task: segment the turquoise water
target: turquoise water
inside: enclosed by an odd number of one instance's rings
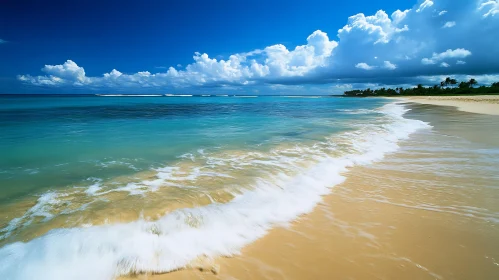
[[[210,98],[180,97],[176,98],[118,97],[45,97],[23,98],[5,97],[0,99],[0,149],[2,153],[0,160],[0,179],[1,183],[0,202],[8,202],[23,196],[41,192],[45,190],[83,184],[89,178],[107,179],[167,165],[187,153],[192,153],[202,149],[269,149],[275,144],[319,140],[331,134],[349,129],[348,124],[349,119],[368,119],[369,115],[353,115],[343,110],[373,109],[383,104],[382,100],[366,102],[358,99],[324,98],[317,99],[264,97],[256,98]]]
[[[344,180],[343,174],[352,166],[371,163],[398,149],[397,143],[417,130],[430,128],[425,122],[404,118],[405,106],[378,99],[281,97],[88,97],[0,97],[0,189],[0,274],[16,279],[112,279],[117,276],[135,272],[165,272],[180,268],[200,256],[232,255],[249,243],[261,237],[273,227],[287,224],[300,215],[311,211],[329,189]]]

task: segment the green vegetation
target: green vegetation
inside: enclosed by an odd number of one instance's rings
[[[448,77],[438,85],[434,85],[433,87],[424,87],[420,83],[417,87],[405,89],[401,87],[393,89],[391,88],[383,88],[372,90],[370,88],[363,90],[344,91],[344,96],[350,96],[362,97],[371,96],[422,96],[445,95],[476,95],[499,94],[499,82],[493,83],[490,87],[485,86],[475,87],[477,83],[476,79],[471,79],[465,83],[464,81],[459,83],[454,79]]]

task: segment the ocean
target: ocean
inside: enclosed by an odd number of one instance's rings
[[[369,165],[398,150],[400,141],[406,140],[415,132],[432,130],[429,122],[406,116],[407,105],[380,98],[280,97],[118,97],[91,96],[69,97],[5,96],[0,98],[0,275],[6,279],[109,279],[128,274],[148,272],[166,272],[179,269],[202,257],[231,256],[240,252],[242,248],[264,236],[273,228],[286,227],[302,215],[311,212],[334,187],[343,182],[351,167]]]

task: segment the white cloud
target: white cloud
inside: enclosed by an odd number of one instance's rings
[[[261,76],[266,75],[283,77],[302,76],[320,66],[325,66],[327,60],[332,54],[333,49],[337,47],[338,43],[334,41],[330,41],[326,33],[319,30],[317,30],[307,38],[307,45],[297,46],[294,50],[290,51],[283,45],[275,45],[265,48],[264,51],[267,57],[262,65],[253,60],[252,64],[252,69],[259,73]]]
[[[499,13],[499,0],[482,0],[479,5],[478,10],[484,12],[483,17],[494,16]]]
[[[417,13],[421,12],[426,8],[430,7],[434,5],[434,2],[431,0],[425,0],[419,7],[416,11]]]
[[[67,60],[63,65],[45,65],[41,70],[49,75],[43,76],[33,77],[29,75],[22,75],[18,77],[21,81],[29,82],[37,85],[57,85],[61,84],[70,83],[76,85],[82,85],[87,84],[90,80],[85,75],[84,69],[71,60]]]
[[[468,50],[461,48],[459,48],[454,50],[450,49],[449,49],[444,52],[440,53],[433,53],[432,57],[430,58],[423,58],[421,62],[426,65],[432,64],[436,64],[437,62],[445,59],[460,58],[464,58],[471,55],[472,53]]]
[[[395,34],[409,30],[409,27],[406,25],[399,27],[394,23],[398,23],[404,19],[409,10],[402,12],[399,11],[392,14],[394,18],[394,22],[389,18],[385,11],[379,10],[374,16],[366,16],[362,13],[349,17],[348,24],[338,31],[338,36],[341,39],[345,39],[353,34],[358,33],[362,34],[367,33],[371,36],[365,37],[375,44],[381,43],[385,44],[388,43]]]
[[[450,67],[450,65],[448,63],[444,62],[443,61],[440,65],[440,67],[444,67],[445,68]]]
[[[73,80],[80,83],[85,83],[86,79],[84,69],[71,60],[67,60],[63,65],[47,65],[41,70],[51,76],[60,78],[64,79]]]
[[[426,65],[436,64],[436,63],[435,61],[428,58],[423,58],[421,62]]]
[[[41,70],[49,75],[33,77],[29,75],[18,76],[19,80],[37,85],[59,85],[66,84],[75,85],[112,86],[139,86],[143,87],[166,86],[180,87],[187,86],[198,86],[214,84],[236,84],[245,85],[255,83],[251,80],[264,79],[273,79],[287,77],[301,77],[317,68],[326,66],[327,60],[332,54],[333,49],[339,44],[334,41],[330,41],[326,33],[317,30],[308,37],[306,45],[297,46],[294,50],[289,50],[283,45],[275,45],[267,47],[263,50],[255,50],[251,52],[231,55],[228,60],[219,60],[211,58],[207,54],[195,53],[194,58],[194,63],[187,65],[183,71],[170,67],[167,72],[152,74],[146,70],[131,75],[122,73],[115,69],[101,77],[86,77],[84,68],[69,60],[62,65],[47,65]],[[257,61],[258,56],[262,57]]]
[[[443,26],[442,28],[450,28],[455,26],[456,24],[456,22],[454,21],[448,21],[450,22],[446,22]]]
[[[398,67],[394,64],[393,64],[389,61],[384,61],[384,68],[391,70],[393,70],[397,68]]]
[[[412,9],[397,10],[390,14],[382,10],[377,11],[374,15],[357,14],[348,18],[347,24],[337,31],[338,41],[333,40],[333,36],[317,30],[305,39],[302,45],[292,46],[276,44],[242,53],[236,53],[222,58],[204,53],[195,53],[191,64],[173,67],[159,67],[155,69],[133,73],[122,73],[110,65],[108,73],[95,76],[87,76],[84,68],[70,60],[60,65],[47,65],[42,70],[42,75],[21,75],[17,78],[24,83],[45,86],[71,86],[98,90],[104,87],[137,92],[136,88],[165,89],[189,88],[189,91],[204,88],[230,88],[239,90],[245,88],[258,88],[262,92],[271,85],[294,85],[293,89],[300,90],[296,85],[311,84],[336,84],[365,85],[369,83],[380,85],[412,84],[422,76],[447,75],[470,72],[476,75],[491,75],[499,72],[499,39],[492,36],[494,30],[499,30],[499,19],[495,14],[494,9],[498,1],[457,1],[450,0],[424,1],[420,0]],[[441,26],[445,22],[435,16],[444,14],[448,9],[454,18],[460,18],[460,23],[454,25],[452,31]],[[472,34],[472,39],[463,39],[462,34]],[[437,67],[444,65],[457,65],[461,66],[457,67]]]
[[[396,11],[392,13],[391,17],[393,21],[394,24],[397,24],[404,20],[409,12],[412,10],[410,9],[408,9],[404,11],[398,10],[396,10]]]
[[[447,13],[447,11],[445,10],[441,10],[443,11],[440,11],[438,15],[441,16]]]
[[[366,63],[362,62],[363,63],[359,63],[355,65],[355,67],[360,69],[367,70],[372,70],[377,67],[373,66],[371,66]]]
[[[444,52],[437,54],[434,53],[432,59],[440,60],[448,58],[464,58],[471,55],[472,53],[468,50],[462,48],[458,48],[453,50],[449,49]]]
[[[8,42],[2,39],[0,39],[0,44],[1,44]]]

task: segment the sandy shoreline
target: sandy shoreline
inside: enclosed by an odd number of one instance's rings
[[[244,248],[239,255],[228,258],[223,257],[195,262],[192,267],[170,273],[155,275],[137,275],[120,279],[162,280],[175,279],[408,279],[499,279],[499,227],[499,189],[492,186],[499,186],[499,178],[493,174],[499,169],[493,154],[484,153],[484,147],[496,149],[499,144],[496,140],[489,143],[479,141],[490,136],[490,132],[499,131],[497,117],[460,112],[449,107],[438,110],[421,105],[415,105],[408,117],[432,122],[434,129],[414,135],[402,144],[401,150],[372,165],[355,167],[346,174],[347,180],[334,188],[311,213],[300,217],[287,228],[275,228],[262,238]],[[480,153],[475,153],[473,149],[479,149]],[[457,129],[464,135],[456,134]],[[470,125],[477,130],[470,130]]]
[[[450,106],[457,107],[461,111],[469,112],[474,113],[494,115],[499,115],[499,95],[481,95],[479,96],[419,96],[397,97],[389,97],[390,99],[394,99],[423,104],[435,105],[444,106]]]

